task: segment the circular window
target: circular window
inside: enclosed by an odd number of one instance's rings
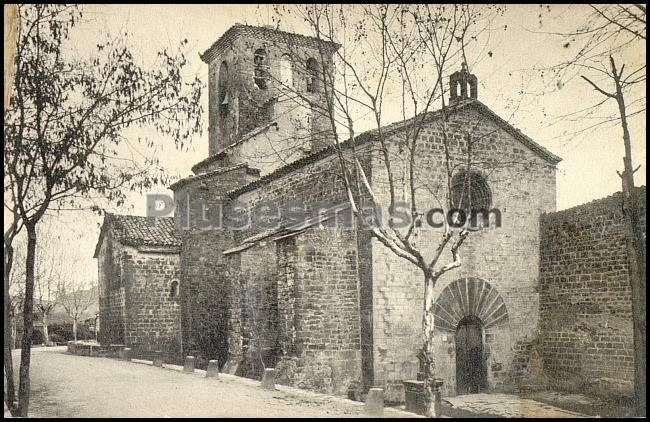
[[[479,210],[483,209],[488,210],[492,202],[492,194],[486,179],[478,172],[462,170],[452,177],[451,196],[451,204],[452,208],[467,210]]]

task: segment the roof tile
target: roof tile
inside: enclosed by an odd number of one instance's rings
[[[116,235],[121,243],[133,246],[181,246],[181,241],[175,232],[174,219],[171,217],[148,217],[128,215],[119,215],[106,213],[106,220],[113,225]]]

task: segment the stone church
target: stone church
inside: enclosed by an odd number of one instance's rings
[[[269,202],[282,209],[299,202],[309,209],[318,203],[341,204],[348,203],[329,121],[323,112],[333,75],[333,56],[340,45],[264,27],[234,25],[200,56],[209,68],[209,155],[191,168],[194,174],[171,185],[177,203],[173,218],[106,215],[95,253],[100,275],[101,342],[126,344],[143,357],[153,350],[163,350],[170,361],[191,354],[204,364],[210,359],[219,359],[222,370],[256,379],[265,367],[275,367],[279,383],[340,395],[377,386],[385,388],[387,402],[404,400],[404,381],[416,379],[418,368],[417,352],[421,346],[423,279],[418,268],[390,251],[361,226],[325,225],[333,212],[292,226],[282,224],[276,229],[236,229],[204,226],[203,205],[230,207],[234,202],[249,210]],[[554,227],[557,157],[505,121],[478,100],[477,79],[464,68],[451,76],[449,104],[444,111],[451,160],[458,167],[451,184],[455,190],[457,178],[470,179],[470,193],[482,207],[500,210],[500,224],[471,232],[461,249],[462,266],[445,274],[435,286],[435,331],[436,374],[443,382],[443,394],[452,395],[483,391],[514,391],[522,385],[540,382],[556,360],[545,362],[544,353],[555,350],[539,336],[545,326],[540,320],[545,284],[560,281],[539,265],[557,266],[543,249],[549,244],[547,232],[567,227]],[[441,110],[423,115],[424,126],[419,135],[415,176],[429,184],[418,196],[420,209],[436,208],[446,176]],[[370,185],[379,200],[388,200],[387,170],[377,150],[378,130],[357,134],[355,144]],[[426,256],[432,256],[443,229],[423,225],[417,241]],[[392,152],[398,156],[408,120],[381,128]],[[473,167],[463,171],[471,135]],[[577,372],[567,367],[555,371],[557,378]],[[630,346],[621,339],[621,352],[627,357]],[[624,338],[625,322],[616,335]],[[566,297],[555,298],[558,307]]]

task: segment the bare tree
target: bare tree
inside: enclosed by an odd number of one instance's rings
[[[338,176],[342,181],[353,213],[367,221],[371,235],[394,254],[419,268],[423,277],[422,345],[418,358],[429,401],[427,415],[436,416],[435,402],[433,338],[433,292],[438,280],[445,274],[461,265],[460,250],[469,233],[466,225],[452,225],[446,221],[432,255],[427,255],[430,239],[422,239],[420,227],[426,203],[437,202],[443,209],[471,208],[468,179],[461,197],[451,197],[452,178],[460,171],[480,165],[471,155],[472,147],[484,140],[469,126],[463,136],[468,149],[462,156],[452,151],[448,109],[445,99],[445,76],[468,63],[466,47],[477,44],[477,36],[489,30],[491,21],[504,11],[498,7],[454,5],[308,5],[289,8],[276,5],[275,11],[278,21],[292,13],[300,17],[321,42],[318,60],[320,68],[316,75],[319,86],[324,92],[325,101],[317,103],[299,89],[280,79],[273,81],[298,104],[306,104],[315,116],[324,116],[328,123],[319,131],[312,130],[303,140],[320,135],[335,149],[339,167]],[[417,159],[422,150],[421,131],[432,123],[431,115],[436,103],[440,104],[438,127],[442,134],[445,181],[425,180],[419,169],[423,164]],[[376,224],[383,219],[376,209],[385,205],[392,212],[403,198],[408,205],[408,225],[404,228],[392,214],[386,224]],[[357,143],[359,116],[369,117],[375,141],[370,145]],[[374,157],[384,169],[387,181],[370,180],[368,176],[368,157]],[[295,56],[294,63],[300,73],[309,75],[311,70],[302,58]],[[401,115],[387,116],[386,104],[400,101]],[[334,64],[328,59],[327,43],[340,44],[334,55]],[[368,216],[364,201],[374,204]],[[385,127],[390,118],[402,121]],[[445,263],[443,255],[449,253],[451,259]]]
[[[75,208],[94,194],[121,205],[127,191],[147,189],[155,184],[168,181],[154,154],[129,160],[119,160],[125,149],[130,144],[123,131],[131,127],[151,127],[181,148],[191,140],[192,134],[201,130],[201,109],[200,97],[203,84],[197,78],[189,82],[184,81],[181,72],[187,62],[182,52],[184,41],[177,52],[159,51],[155,65],[145,68],[136,60],[126,40],[128,34],[98,42],[95,51],[86,58],[72,57],[64,48],[70,32],[83,16],[78,5],[18,5],[20,24],[16,40],[15,71],[9,108],[5,114],[5,146],[4,153],[5,185],[5,206],[13,215],[15,228],[24,227],[27,235],[25,266],[25,291],[23,307],[24,333],[22,341],[18,405],[11,396],[4,398],[13,415],[27,416],[29,405],[29,374],[34,298],[37,234],[37,227],[48,210]],[[5,235],[5,263],[7,263],[7,243],[17,230],[11,230],[12,236]],[[154,144],[150,139],[137,139],[145,146],[152,148]],[[14,380],[6,375],[9,385]]]
[[[566,49],[573,44],[577,46],[577,52],[566,60],[548,69],[558,87],[577,75],[595,91],[594,101],[571,114],[572,118],[581,118],[591,123],[584,129],[593,129],[608,124],[618,125],[621,129],[624,151],[622,172],[617,172],[622,182],[622,207],[625,217],[628,240],[627,245],[633,318],[635,375],[634,380],[636,411],[638,416],[646,416],[646,281],[645,272],[646,252],[638,194],[634,184],[634,174],[640,166],[634,167],[632,159],[632,141],[628,122],[636,116],[644,116],[646,101],[646,69],[645,56],[640,62],[630,58],[639,57],[638,52],[645,48],[646,36],[646,6],[641,4],[609,5],[588,5],[591,11],[584,22],[580,23],[575,31],[564,33],[547,33],[560,39]],[[615,107],[609,107],[611,103],[615,103]]]
[[[34,299],[36,312],[41,320],[44,342],[47,346],[50,342],[49,333],[50,318],[53,311],[59,303],[59,292],[66,264],[63,254],[60,250],[55,249],[51,237],[46,235],[41,235],[42,240],[39,245],[36,254],[35,283],[35,295]]]
[[[61,305],[65,310],[66,314],[72,319],[73,325],[73,334],[75,342],[78,337],[78,325],[80,321],[91,316],[86,314],[88,310],[97,300],[97,293],[98,285],[95,279],[90,281],[80,280],[70,274],[60,283],[57,295],[59,301]]]

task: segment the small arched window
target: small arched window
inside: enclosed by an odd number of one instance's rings
[[[492,194],[486,179],[480,173],[473,171],[468,172],[464,170],[459,172],[452,178],[451,195],[452,207],[464,210],[488,210],[492,202]]]
[[[254,56],[254,80],[256,85],[261,89],[267,89],[268,69],[268,60],[266,51],[263,47],[255,51]]]
[[[281,57],[280,62],[280,80],[282,88],[289,88],[293,87],[293,71],[291,58],[286,54]]]
[[[230,100],[228,92],[228,82],[229,78],[228,71],[228,67],[226,62],[223,62],[220,67],[218,79],[218,94],[219,110],[221,117],[225,117],[229,114],[230,106]]]
[[[318,62],[313,58],[309,58],[306,63],[307,81],[307,92],[312,93],[317,93],[319,90],[319,80],[318,75],[319,71],[318,66]]]
[[[178,282],[177,280],[173,280],[170,285],[169,295],[169,299],[171,300],[174,300],[178,295]]]

